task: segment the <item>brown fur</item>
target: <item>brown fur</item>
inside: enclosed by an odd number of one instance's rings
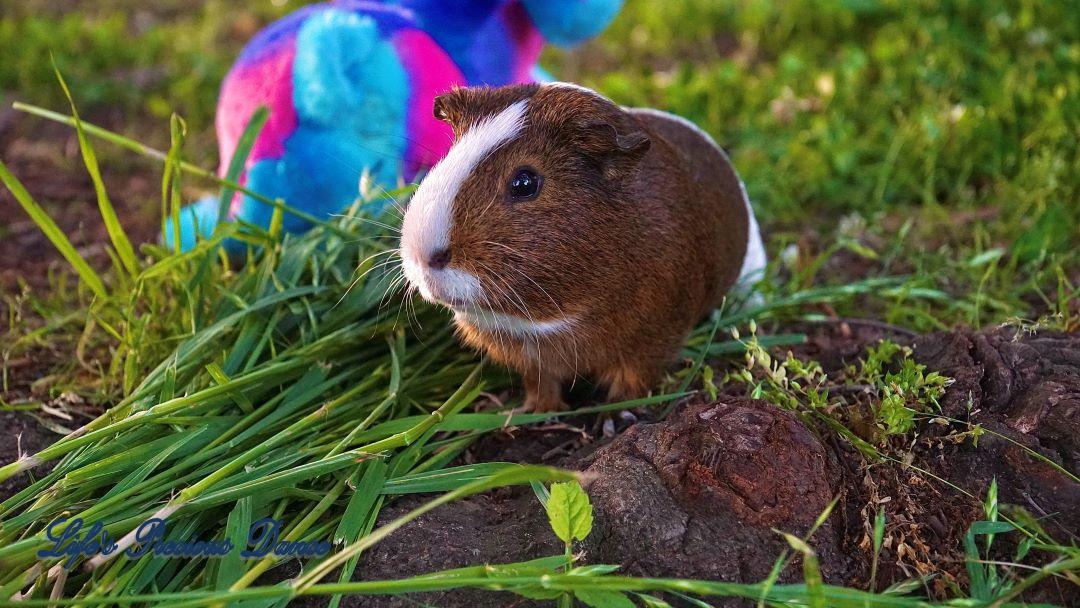
[[[478,277],[486,292],[497,295],[491,309],[535,322],[576,316],[575,328],[554,335],[519,338],[458,322],[463,341],[522,373],[527,394],[526,407],[540,411],[563,408],[561,385],[579,375],[592,375],[608,386],[612,400],[645,395],[676,356],[689,330],[716,305],[737,278],[746,249],[748,218],[737,177],[726,156],[697,132],[669,119],[621,108],[602,97],[569,87],[523,85],[493,89],[458,89],[436,100],[436,114],[451,123],[458,138],[481,118],[495,114],[517,100],[529,98],[525,128],[517,138],[490,154],[464,183],[454,203],[451,264]],[[532,166],[543,178],[538,199],[516,203],[508,199],[506,185],[516,167]]]

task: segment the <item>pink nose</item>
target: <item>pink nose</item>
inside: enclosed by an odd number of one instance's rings
[[[428,266],[433,269],[440,270],[446,267],[451,262],[451,252],[449,248],[443,248],[433,252],[428,259]]]

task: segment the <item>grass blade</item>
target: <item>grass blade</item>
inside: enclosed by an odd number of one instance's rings
[[[285,202],[267,197],[234,182],[228,182],[211,171],[182,160],[179,167],[185,172],[211,181],[219,185],[233,188],[259,201],[272,206],[315,225],[320,226],[344,238],[353,238],[355,235],[326,220],[290,206]],[[166,158],[166,153],[90,123],[83,122],[82,126],[87,133],[144,156],[164,162]],[[74,126],[74,122],[71,117],[26,103],[15,102],[11,105],[14,109],[57,122]]]
[[[73,97],[67,84],[53,58],[52,62],[55,75],[70,105],[73,120],[84,164],[92,180],[100,213],[111,241],[124,268],[130,276],[134,277],[139,273],[140,267],[133,247],[125,231],[121,225],[104,185],[96,155],[83,127]]]
[[[229,514],[226,525],[226,536],[238,547],[246,545],[250,527],[253,517],[253,497],[244,497],[236,502],[236,505]],[[217,570],[215,584],[216,590],[224,590],[228,589],[243,576],[245,570],[244,561],[237,550],[220,559]]]
[[[78,252],[67,237],[37,202],[33,199],[19,180],[12,174],[4,163],[0,160],[0,179],[35,223],[73,268],[83,282],[100,298],[106,298],[108,294],[101,278]]]
[[[222,189],[219,205],[217,220],[217,225],[221,224],[226,220],[231,202],[236,191],[229,183],[239,183],[239,177],[245,166],[253,146],[268,118],[269,112],[265,106],[259,106],[251,116],[240,137],[231,159],[225,175],[226,184]]]

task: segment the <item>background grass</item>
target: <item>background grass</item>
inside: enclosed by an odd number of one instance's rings
[[[660,107],[695,120],[730,151],[762,216],[772,256],[785,251],[791,276],[804,286],[878,274],[912,274],[912,286],[944,289],[949,298],[913,304],[900,300],[877,302],[863,313],[923,330],[959,324],[982,326],[1017,317],[1033,320],[1057,314],[1056,327],[1075,328],[1077,311],[1071,303],[1080,282],[1080,149],[1080,40],[1075,2],[849,0],[772,2],[763,0],[630,1],[612,27],[598,40],[572,52],[549,50],[544,61],[560,77],[582,81],[626,104]],[[262,24],[300,4],[252,2],[238,9],[226,2],[158,3],[150,10],[132,2],[114,1],[76,9],[64,2],[31,2],[10,8],[0,18],[0,89],[17,92],[21,100],[58,107],[48,53],[53,53],[85,108],[121,107],[129,118],[123,130],[164,147],[161,120],[176,110],[189,125],[189,154],[213,166],[212,118],[218,84],[244,40]]]

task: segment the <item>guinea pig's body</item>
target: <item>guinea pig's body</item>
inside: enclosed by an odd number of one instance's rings
[[[644,395],[675,357],[689,330],[717,304],[741,276],[760,271],[765,262],[760,237],[742,185],[725,154],[701,131],[683,119],[653,110],[622,109],[594,92],[573,85],[553,84],[483,89],[460,89],[437,100],[435,113],[452,124],[457,138],[449,154],[421,183],[406,213],[402,242],[403,268],[412,285],[426,298],[452,307],[462,340],[522,373],[527,395],[525,408],[541,411],[562,408],[562,384],[580,375],[591,375],[607,386],[613,400]]]

